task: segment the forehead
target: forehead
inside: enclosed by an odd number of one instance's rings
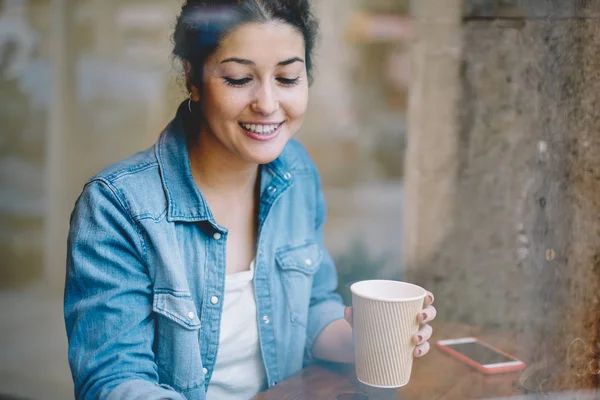
[[[258,63],[262,60],[266,61],[271,59],[277,62],[292,57],[299,57],[304,58],[305,45],[303,36],[299,31],[292,26],[288,24],[280,22],[267,22],[265,23],[253,23],[245,24],[233,30],[225,36],[214,54],[215,59],[223,59],[229,57],[239,57],[246,58]]]

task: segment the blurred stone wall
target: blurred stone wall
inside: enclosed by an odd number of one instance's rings
[[[415,131],[411,131],[407,169],[406,233],[417,237],[406,240],[405,257],[409,278],[430,288],[437,296],[438,318],[516,331],[519,335],[520,355],[541,370],[549,390],[596,387],[599,383],[593,368],[581,373],[599,352],[600,322],[600,122],[597,111],[600,104],[600,18],[600,3],[572,1],[481,1],[466,1],[464,12],[451,23],[435,1],[424,1],[415,6],[420,29],[429,31],[416,45],[415,56],[427,59],[425,48],[436,49],[449,68],[444,71],[432,66],[421,71],[418,82],[445,80],[450,91],[411,92],[411,96],[423,95],[413,102],[408,117],[415,117]],[[568,348],[579,340],[583,346],[575,365],[566,363]],[[449,126],[445,131],[433,130],[426,119],[439,117],[435,124]],[[439,101],[444,113],[428,110]],[[445,32],[446,36],[435,36],[432,32]],[[419,159],[437,160],[437,165]]]

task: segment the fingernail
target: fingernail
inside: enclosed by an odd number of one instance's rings
[[[420,348],[417,353],[419,356],[422,354],[422,350]]]
[[[427,314],[425,313],[423,313],[421,314],[423,321],[426,321],[427,317]]]
[[[418,341],[419,345],[423,340],[423,337],[420,335],[417,336]]]
[[[433,296],[431,295],[429,295],[427,296],[430,302],[433,302]]]

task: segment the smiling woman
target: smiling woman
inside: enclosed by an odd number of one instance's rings
[[[217,48],[205,61],[201,81],[197,87],[192,80],[193,67],[187,69],[187,80],[191,89],[190,106],[193,116],[198,119],[199,144],[198,148],[217,152],[220,160],[229,159],[232,164],[267,164],[279,156],[286,144],[298,130],[304,117],[308,98],[308,82],[306,66],[304,61],[305,53],[303,36],[298,30],[286,23],[273,21],[262,23],[248,23],[232,31],[223,41],[223,45]]]
[[[246,399],[286,378],[318,359],[339,362],[353,361],[352,314],[336,292],[337,272],[322,240],[326,209],[317,170],[303,147],[292,139],[301,126],[307,106],[316,26],[308,1],[270,0],[244,0],[236,1],[188,1],[182,9],[174,34],[174,54],[182,60],[190,97],[180,105],[176,115],[153,147],[108,167],[89,180],[77,202],[71,218],[68,248],[65,311],[70,363],[77,399]],[[428,352],[431,329],[426,323],[435,318],[435,309],[429,306],[415,317],[424,326],[413,338],[417,357]]]

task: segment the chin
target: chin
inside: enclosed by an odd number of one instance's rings
[[[284,145],[264,146],[264,148],[254,149],[249,150],[245,158],[250,161],[257,164],[266,164],[270,163],[279,157],[285,148],[285,143]]]
[[[268,164],[272,162],[278,158],[281,153],[280,151],[279,153],[267,154],[259,154],[261,155],[255,154],[251,155],[249,158],[253,163],[260,164]]]
[[[279,138],[279,140],[275,140],[269,143],[256,143],[246,148],[246,155],[244,158],[257,164],[267,164],[273,161],[280,156],[289,140],[282,137]]]

